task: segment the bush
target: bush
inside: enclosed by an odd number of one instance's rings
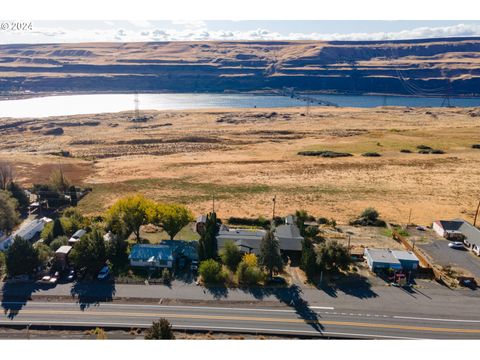
[[[244,254],[242,258],[242,262],[246,263],[248,266],[253,267],[257,267],[258,265],[258,259],[256,255],[252,253],[250,254]]]
[[[239,283],[245,285],[253,285],[257,284],[263,280],[264,280],[264,273],[256,266],[249,266],[246,262],[242,261],[238,267],[237,274],[237,278]]]
[[[365,152],[367,153],[363,153],[362,156],[367,157],[379,157],[382,155],[376,152]]]
[[[445,151],[440,149],[433,149],[435,150],[431,150],[430,153],[433,154],[445,154]]]
[[[66,236],[60,236],[56,238],[55,238],[49,245],[53,252],[54,252],[60,248],[60,247],[68,244],[68,237]]]
[[[260,227],[267,228],[270,226],[270,221],[262,217],[254,218],[247,218],[231,217],[228,219],[228,223],[232,225],[254,226]]]
[[[223,263],[232,271],[236,271],[238,265],[242,259],[242,254],[238,248],[238,247],[233,241],[229,240],[230,241],[226,241],[223,248],[220,252],[220,256],[222,260]]]
[[[419,150],[418,153],[421,154],[430,154],[430,150]]]
[[[144,339],[149,340],[167,340],[176,339],[172,329],[171,325],[167,319],[161,318],[160,320],[152,323],[152,326],[145,331]]]
[[[328,225],[329,223],[329,219],[324,217],[319,217],[321,218],[318,218],[317,222],[319,225],[324,224]]]
[[[416,148],[420,150],[431,150],[432,148],[430,146],[422,145],[418,145]]]
[[[400,152],[403,153],[412,153],[412,151],[408,149],[401,149]]]
[[[171,276],[170,271],[166,268],[164,268],[162,272],[162,280],[164,284],[169,284],[171,281]]]
[[[224,281],[225,277],[222,268],[221,264],[211,258],[200,263],[199,269],[199,273],[202,277],[203,281],[208,284],[209,283],[218,283]]]
[[[476,149],[480,149],[480,144],[474,144],[473,143],[472,148]]]
[[[385,221],[379,219],[379,214],[377,210],[371,207],[369,207],[364,210],[358,219],[356,219],[350,222],[350,225],[369,226],[385,227],[386,225]]]
[[[353,155],[349,153],[344,153],[332,151],[306,151],[298,152],[298,155],[307,156],[317,156],[329,158],[344,157],[354,156]]]

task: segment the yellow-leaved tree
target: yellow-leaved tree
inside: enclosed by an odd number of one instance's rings
[[[171,240],[173,240],[180,230],[194,220],[193,216],[190,210],[186,207],[182,205],[176,204],[168,204],[158,203],[155,207],[155,211],[151,219],[152,223],[163,228],[165,232],[169,235]]]

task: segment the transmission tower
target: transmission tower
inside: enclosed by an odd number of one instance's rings
[[[139,103],[139,97],[138,92],[135,92],[134,100],[135,108],[135,119],[139,119],[140,118]]]

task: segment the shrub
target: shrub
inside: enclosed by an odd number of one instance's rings
[[[160,320],[152,323],[152,326],[145,331],[144,339],[149,340],[167,340],[176,339],[172,329],[171,325],[167,319],[161,318]]]
[[[199,273],[202,277],[202,278],[205,283],[218,283],[224,281],[225,277],[223,273],[221,264],[211,258],[200,263],[199,269]]]
[[[377,210],[371,207],[369,207],[364,210],[358,219],[356,219],[350,222],[350,226],[351,225],[370,226],[385,227],[386,223],[382,220],[379,219],[379,214]]]
[[[421,154],[430,154],[430,150],[419,150],[418,153]]]
[[[256,255],[252,253],[250,254],[244,254],[242,258],[242,262],[246,263],[248,266],[253,267],[257,267],[258,265],[258,259]]]
[[[169,284],[171,281],[171,276],[170,271],[166,268],[164,268],[162,272],[162,280],[164,284]]]
[[[408,149],[401,149],[400,152],[403,153],[412,153],[412,151]]]
[[[418,145],[416,148],[420,150],[431,150],[432,148],[430,146],[424,145]]]
[[[237,274],[237,278],[239,283],[245,285],[253,285],[257,284],[264,279],[264,273],[256,266],[249,266],[246,262],[242,261],[238,267]]]
[[[247,218],[231,217],[228,219],[228,223],[232,225],[254,226],[262,227],[267,229],[270,225],[270,221],[262,217],[254,218]]]
[[[60,248],[60,247],[68,244],[68,237],[66,236],[59,236],[52,241],[49,246],[54,252]]]
[[[238,265],[242,259],[242,254],[238,248],[238,247],[233,241],[229,240],[230,241],[226,241],[223,248],[220,252],[220,256],[222,260],[223,263],[232,271],[236,271]]]
[[[445,152],[444,150],[438,149],[434,149],[429,152],[432,154],[444,154]]]
[[[344,153],[325,150],[327,151],[304,151],[298,152],[298,155],[307,156],[317,156],[329,158],[344,157],[354,156],[353,155],[349,153]]]
[[[375,209],[371,207],[368,207],[362,212],[361,217],[365,218],[371,221],[375,221],[377,220],[379,216],[379,212]]]
[[[476,149],[480,149],[480,144],[474,144],[473,143],[472,148]]]
[[[329,224],[329,219],[324,217],[320,217],[319,219],[318,217],[317,223],[321,225],[322,224]]]
[[[363,153],[362,156],[367,157],[379,157],[382,155],[376,152],[365,152],[367,153]]]

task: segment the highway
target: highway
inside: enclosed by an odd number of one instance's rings
[[[14,325],[27,326],[40,325],[118,328],[142,328],[150,326],[153,321],[163,317],[167,318],[177,330],[204,330],[266,334],[292,335],[335,338],[398,339],[480,339],[480,318],[459,318],[448,316],[437,317],[399,314],[391,312],[363,312],[358,309],[337,308],[333,306],[308,306],[304,304],[293,307],[285,306],[265,307],[260,303],[248,306],[223,306],[217,303],[211,306],[157,305],[150,304],[108,303],[101,303],[85,307],[76,302],[51,302],[31,301],[26,304],[13,302],[3,305],[9,307],[9,311],[4,310],[0,317],[0,325]]]

